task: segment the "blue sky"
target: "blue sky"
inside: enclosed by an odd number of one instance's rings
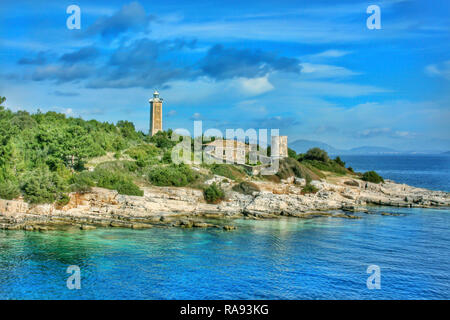
[[[164,100],[164,128],[193,128],[193,120],[203,120],[203,128],[277,128],[292,141],[299,139],[320,140],[342,149],[365,145],[394,147],[403,150],[450,150],[450,29],[450,4],[445,0],[425,1],[402,0],[362,1],[262,1],[117,1],[19,1],[0,2],[0,63],[2,74],[0,81],[0,95],[8,97],[6,106],[13,110],[54,110],[72,116],[114,122],[123,119],[133,121],[138,129],[148,131],[149,101],[154,88],[158,88]],[[81,30],[69,30],[66,26],[66,8],[73,3],[81,8]],[[374,4],[381,8],[381,30],[368,30],[366,7]]]

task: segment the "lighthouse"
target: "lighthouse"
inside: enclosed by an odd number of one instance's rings
[[[159,97],[159,93],[156,89],[153,94],[153,98],[149,100],[150,106],[150,126],[149,133],[151,136],[155,135],[158,131],[162,131],[163,130],[162,123],[162,105],[163,101],[164,100]]]

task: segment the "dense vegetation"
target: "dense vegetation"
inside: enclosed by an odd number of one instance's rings
[[[142,191],[134,182],[143,169],[155,163],[159,163],[164,156],[164,150],[174,145],[167,132],[150,138],[141,132],[137,132],[133,124],[127,121],[119,121],[116,125],[92,120],[86,121],[79,118],[67,117],[63,114],[52,112],[31,114],[25,111],[11,112],[0,105],[0,198],[13,199],[22,195],[29,203],[63,203],[68,200],[67,193],[72,191],[85,192],[96,186],[114,189],[123,194],[134,195],[143,195]],[[97,166],[93,172],[86,172],[86,166],[91,158],[113,154],[117,160],[124,154],[137,161],[122,162],[118,160],[113,164]],[[1,98],[2,103],[6,100]]]
[[[173,164],[171,158],[172,150],[181,137],[175,137],[173,131],[159,132],[151,137],[141,132],[137,132],[132,122],[120,121],[115,124],[93,120],[88,121],[53,112],[31,114],[25,111],[12,112],[1,106],[6,98],[0,97],[0,199],[14,199],[22,196],[28,203],[55,203],[62,206],[69,201],[68,192],[88,193],[93,187],[100,187],[116,190],[121,194],[142,196],[143,192],[138,185],[174,186],[179,187],[187,186],[202,188],[208,202],[217,202],[224,198],[223,190],[215,184],[205,188],[202,182],[213,174],[220,175],[238,183],[234,189],[240,193],[250,194],[259,189],[253,183],[245,181],[248,175],[245,170],[238,166],[227,164],[203,164],[201,169],[193,169],[185,164]],[[281,160],[278,174],[263,178],[276,182],[292,176],[306,179],[307,183],[304,192],[314,192],[314,188],[310,185],[310,181],[324,178],[323,170],[339,174],[353,174],[351,168],[345,169],[345,163],[338,157],[332,160],[324,150],[314,148],[303,154],[296,154],[294,150],[288,149],[289,157]],[[378,183],[384,179],[371,170],[362,175],[363,180]],[[192,148],[195,140],[191,140]]]

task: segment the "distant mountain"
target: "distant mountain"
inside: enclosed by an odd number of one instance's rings
[[[375,146],[365,146],[354,148],[347,150],[338,149],[333,147],[328,144],[318,141],[300,139],[290,143],[289,142],[289,147],[294,150],[298,153],[304,153],[310,149],[316,147],[320,148],[326,151],[330,154],[335,155],[370,155],[393,154],[399,154],[404,153],[391,148]]]
[[[343,150],[339,150],[325,143],[317,141],[313,141],[309,140],[300,139],[288,144],[290,148],[294,150],[298,153],[304,153],[308,151],[310,149],[316,147],[320,148],[326,151],[331,154],[338,154],[338,153]]]
[[[398,154],[403,153],[390,148],[385,147],[373,146],[363,146],[361,147],[353,148],[344,152],[344,154]]]
[[[448,151],[446,152],[441,153],[445,155],[450,155],[450,151]]]

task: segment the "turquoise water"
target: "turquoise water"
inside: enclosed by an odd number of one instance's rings
[[[450,299],[450,234],[448,230],[450,214],[445,210],[397,209],[388,208],[389,212],[400,212],[403,216],[364,215],[363,219],[355,220],[332,218],[321,218],[305,220],[293,219],[262,221],[241,220],[234,223],[239,227],[234,233],[217,230],[153,229],[147,230],[109,229],[86,231],[37,233],[18,231],[0,231],[0,298],[7,299],[306,299]],[[66,289],[66,267],[77,264],[81,269],[81,290]],[[370,290],[366,288],[367,266],[377,264],[381,269],[381,290]]]
[[[361,214],[362,219],[354,220],[337,218],[291,219],[259,221],[241,220],[231,222],[239,228],[231,233],[215,229],[152,229],[148,230],[102,229],[90,231],[48,232],[0,231],[0,299],[450,299],[450,209],[377,208],[374,215]],[[78,265],[81,270],[81,290],[70,290],[66,288],[67,268],[71,265]],[[369,290],[366,285],[368,265],[378,265],[381,270],[381,290]],[[401,178],[424,183],[416,176],[418,171],[407,167]],[[399,216],[381,216],[382,211],[399,213]],[[398,170],[395,160],[390,169],[385,163],[386,171]],[[440,187],[449,188],[444,182]]]

